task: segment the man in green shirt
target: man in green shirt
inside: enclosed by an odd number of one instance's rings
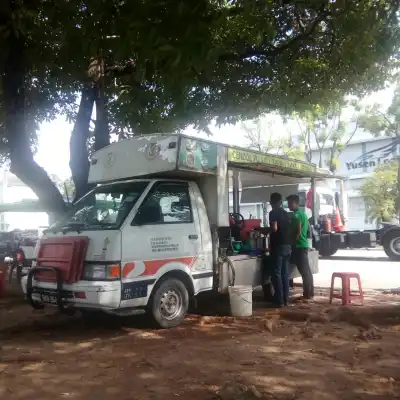
[[[308,257],[309,245],[308,237],[309,223],[306,213],[300,209],[299,195],[292,195],[287,198],[289,208],[294,214],[292,219],[291,228],[295,243],[292,250],[292,258],[303,280],[303,297],[306,299],[310,299],[314,297],[314,286],[313,277],[309,263]]]

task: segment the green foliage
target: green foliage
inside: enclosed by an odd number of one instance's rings
[[[371,221],[388,222],[396,215],[396,202],[398,195],[397,174],[398,166],[398,162],[395,160],[377,167],[372,175],[367,178],[360,189],[360,192],[364,199],[366,207],[366,215]]]
[[[65,198],[70,200],[68,201],[72,201],[74,197],[75,190],[75,186],[73,181],[72,178],[69,178],[61,182],[59,182],[57,186],[58,186],[61,193],[64,197]]]
[[[380,104],[376,103],[365,108],[360,118],[360,126],[367,131],[369,131],[372,135],[377,136],[400,137],[400,84],[396,85],[391,103],[386,109]]]
[[[255,117],[269,110],[289,111],[325,101],[334,95],[349,91],[360,93],[378,88],[385,80],[400,35],[396,13],[398,1],[361,0],[349,2],[324,0],[300,2],[200,0],[195,2],[180,0],[136,1],[99,0],[56,2],[37,0],[30,3],[22,2],[21,8],[13,13],[13,25],[0,25],[2,54],[6,54],[9,29],[14,28],[27,39],[27,83],[30,120],[35,123],[29,131],[34,132],[37,124],[61,112],[73,118],[76,111],[75,94],[86,78],[85,72],[91,58],[103,55],[106,59],[107,95],[110,100],[108,109],[113,132],[121,135],[181,129],[190,124],[202,127],[215,117],[221,124]]]
[[[321,104],[314,105],[304,111],[293,114],[293,118],[297,121],[300,132],[300,143],[304,151],[305,157],[310,163],[312,160],[312,149],[316,148],[318,151],[318,164],[320,168],[327,168],[333,173],[338,169],[340,155],[353,138],[358,128],[358,112],[359,108],[358,104],[352,101],[339,100],[330,102],[325,105]],[[324,153],[327,153],[326,165],[324,165],[323,160]],[[352,114],[350,118],[344,114],[348,114]],[[351,131],[346,131],[349,127],[351,127]]]
[[[58,189],[62,195],[66,198],[68,197],[71,201],[73,199],[75,190],[74,183],[71,177],[64,180],[61,180],[58,176],[54,175],[50,175],[50,178],[54,184]]]

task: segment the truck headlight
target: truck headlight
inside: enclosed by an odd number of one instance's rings
[[[121,276],[121,268],[119,264],[102,265],[100,264],[86,264],[84,267],[83,280],[119,280]]]

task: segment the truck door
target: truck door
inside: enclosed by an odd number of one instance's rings
[[[161,181],[155,183],[141,204],[130,226],[124,228],[122,235],[122,264],[123,270],[122,274],[123,292],[128,293],[122,300],[129,300],[140,297],[144,300],[150,292],[151,285],[161,276],[168,271],[180,269],[190,274],[196,270],[197,263],[202,262],[199,257],[201,246],[201,235],[199,227],[199,221],[192,190],[187,182],[167,181]]]

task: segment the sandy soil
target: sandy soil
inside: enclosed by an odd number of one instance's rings
[[[108,317],[89,323],[81,317],[67,317],[58,315],[51,311],[32,311],[17,294],[0,299],[0,399],[71,399],[84,400],[119,399],[199,399],[248,400],[252,399],[311,400],[351,399],[378,400],[400,398],[400,297],[383,296],[367,299],[367,306],[361,307],[328,306],[325,297],[318,297],[314,304],[298,304],[286,311],[267,310],[262,303],[258,305],[252,318],[237,319],[228,317],[189,315],[182,327],[161,331],[149,329],[144,318],[117,319]]]

